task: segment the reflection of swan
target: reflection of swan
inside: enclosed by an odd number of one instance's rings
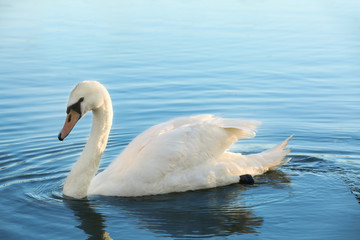
[[[246,207],[241,198],[241,193],[244,189],[234,186],[223,188],[216,188],[208,190],[152,196],[134,199],[130,198],[108,198],[112,206],[119,206],[120,208],[118,215],[125,211],[130,215],[136,218],[135,222],[141,228],[147,229],[159,235],[171,236],[171,238],[185,238],[190,236],[200,238],[219,236],[227,236],[235,234],[252,233],[256,233],[262,225],[264,218],[256,216],[252,211],[252,207]],[[101,204],[103,205],[110,204],[108,202]]]
[[[289,139],[274,148],[258,154],[244,156],[238,153],[231,153],[226,151],[231,145],[239,139],[254,137],[258,122],[232,119],[224,119],[208,115],[204,115],[178,118],[152,127],[134,139],[118,158],[102,172],[95,176],[102,154],[106,147],[113,116],[111,100],[107,90],[100,83],[93,81],[85,81],[78,84],[71,93],[68,101],[67,116],[64,126],[59,135],[59,139],[63,140],[70,132],[78,120],[89,111],[93,110],[93,125],[89,139],[80,157],[73,167],[64,185],[63,193],[68,196],[76,198],[83,198],[89,195],[136,196],[193,190],[228,185],[239,181],[239,175],[247,174],[256,175],[281,165],[288,161],[284,158],[289,151],[284,149]]]
[[[223,188],[216,188],[208,190],[152,196],[137,198],[91,197],[91,200],[80,200],[82,201],[63,199],[65,205],[71,209],[80,221],[79,228],[89,235],[89,239],[108,239],[103,236],[110,236],[120,240],[125,236],[132,239],[131,232],[138,237],[139,235],[135,228],[152,232],[156,237],[167,236],[174,239],[177,238],[191,237],[204,239],[205,238],[219,236],[228,236],[249,233],[256,234],[262,226],[263,218],[255,215],[252,211],[252,208],[245,205],[241,197],[242,191],[246,188],[240,188],[236,185]],[[124,226],[130,230],[124,231]],[[116,220],[111,216],[117,216]]]
[[[265,200],[273,190],[265,190],[263,183],[268,187],[287,189],[290,179],[285,173],[275,170],[257,177],[258,184],[251,187],[235,185],[199,191],[192,191],[184,193],[176,193],[136,198],[102,197],[93,196],[88,200],[71,200],[64,198],[62,202],[73,211],[80,221],[78,228],[82,229],[89,237],[88,239],[112,239],[108,236],[118,239],[133,239],[134,235],[141,238],[142,230],[151,231],[156,237],[166,236],[173,239],[184,238],[197,238],[202,239],[220,236],[224,237],[245,234],[257,234],[261,229],[264,220],[262,216],[256,216],[252,209],[274,201],[282,201],[283,197]],[[249,195],[246,190],[255,191],[261,195],[254,199]],[[135,229],[141,229],[139,234]],[[250,196],[252,201],[248,202]],[[150,235],[145,231],[146,236]]]
[[[109,233],[105,231],[105,220],[102,215],[98,213],[91,207],[90,202],[86,201],[75,201],[71,200],[63,199],[65,205],[74,211],[75,216],[79,217],[82,223],[77,227],[83,230],[87,234],[90,236],[88,239],[109,240],[113,240],[109,235]]]

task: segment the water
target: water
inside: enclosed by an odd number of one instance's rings
[[[0,7],[0,237],[6,239],[186,239],[192,238],[237,239],[358,239],[360,232],[360,176],[359,131],[360,109],[360,59],[359,2],[355,0],[343,1],[161,1],[48,1],[2,0]],[[114,123],[100,169],[106,167],[134,137],[151,125],[179,116],[207,113],[262,121],[257,138],[234,144],[233,151],[253,154],[269,148],[294,133],[294,137],[290,144],[292,161],[280,169],[256,178],[256,184],[251,186],[233,185],[214,189],[139,198],[127,198],[94,196],[82,201],[64,200],[61,191],[63,182],[73,163],[79,155],[89,133],[92,116],[85,116],[63,144],[56,139],[63,124],[68,94],[76,83],[86,79],[99,80],[107,87],[113,99],[114,111]]]

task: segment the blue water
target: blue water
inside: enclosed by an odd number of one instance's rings
[[[265,1],[163,1],[96,1],[2,0],[0,4],[0,239],[187,239],[193,238],[230,239],[358,239],[360,232],[360,154],[359,150],[360,132],[360,2],[356,0],[282,1],[271,0]],[[75,83],[87,79],[98,80],[108,88],[114,104],[114,123],[100,169],[106,167],[134,137],[150,126],[178,116],[207,113],[228,117],[251,119],[262,121],[257,137],[234,144],[232,151],[246,153],[260,152],[273,146],[290,135],[296,134],[290,144],[292,161],[278,170],[256,177],[256,184],[251,186],[234,185],[213,189],[138,198],[127,198],[94,196],[86,200],[74,201],[63,199],[62,184],[85,143],[90,130],[91,116],[84,117],[64,142],[58,142],[57,136],[64,122],[67,98]]]

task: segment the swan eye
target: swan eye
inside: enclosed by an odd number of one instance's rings
[[[81,102],[85,101],[84,100],[84,97],[81,97],[78,101],[70,106],[68,106],[67,111],[66,111],[68,115],[70,112],[70,110],[72,110],[80,114],[80,118],[81,116]],[[72,120],[71,119],[70,115],[68,121]]]

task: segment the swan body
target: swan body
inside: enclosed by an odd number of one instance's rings
[[[202,115],[177,118],[154,126],[137,136],[117,158],[103,171],[96,175],[102,154],[105,150],[112,122],[112,106],[110,97],[104,86],[95,81],[85,81],[78,84],[71,93],[68,102],[67,117],[63,128],[59,135],[59,139],[63,140],[69,133],[78,120],[89,111],[93,110],[93,124],[89,139],[81,155],[73,167],[65,182],[63,190],[64,195],[76,198],[83,198],[90,195],[125,196],[140,196],[201,189],[227,185],[239,182],[239,176],[244,174],[257,175],[282,165],[291,159],[284,159],[290,151],[284,149],[292,136],[274,148],[257,154],[244,155],[227,151],[238,139],[253,138],[256,133],[256,127],[261,123],[254,121],[250,121],[235,119],[226,119],[210,115]]]

